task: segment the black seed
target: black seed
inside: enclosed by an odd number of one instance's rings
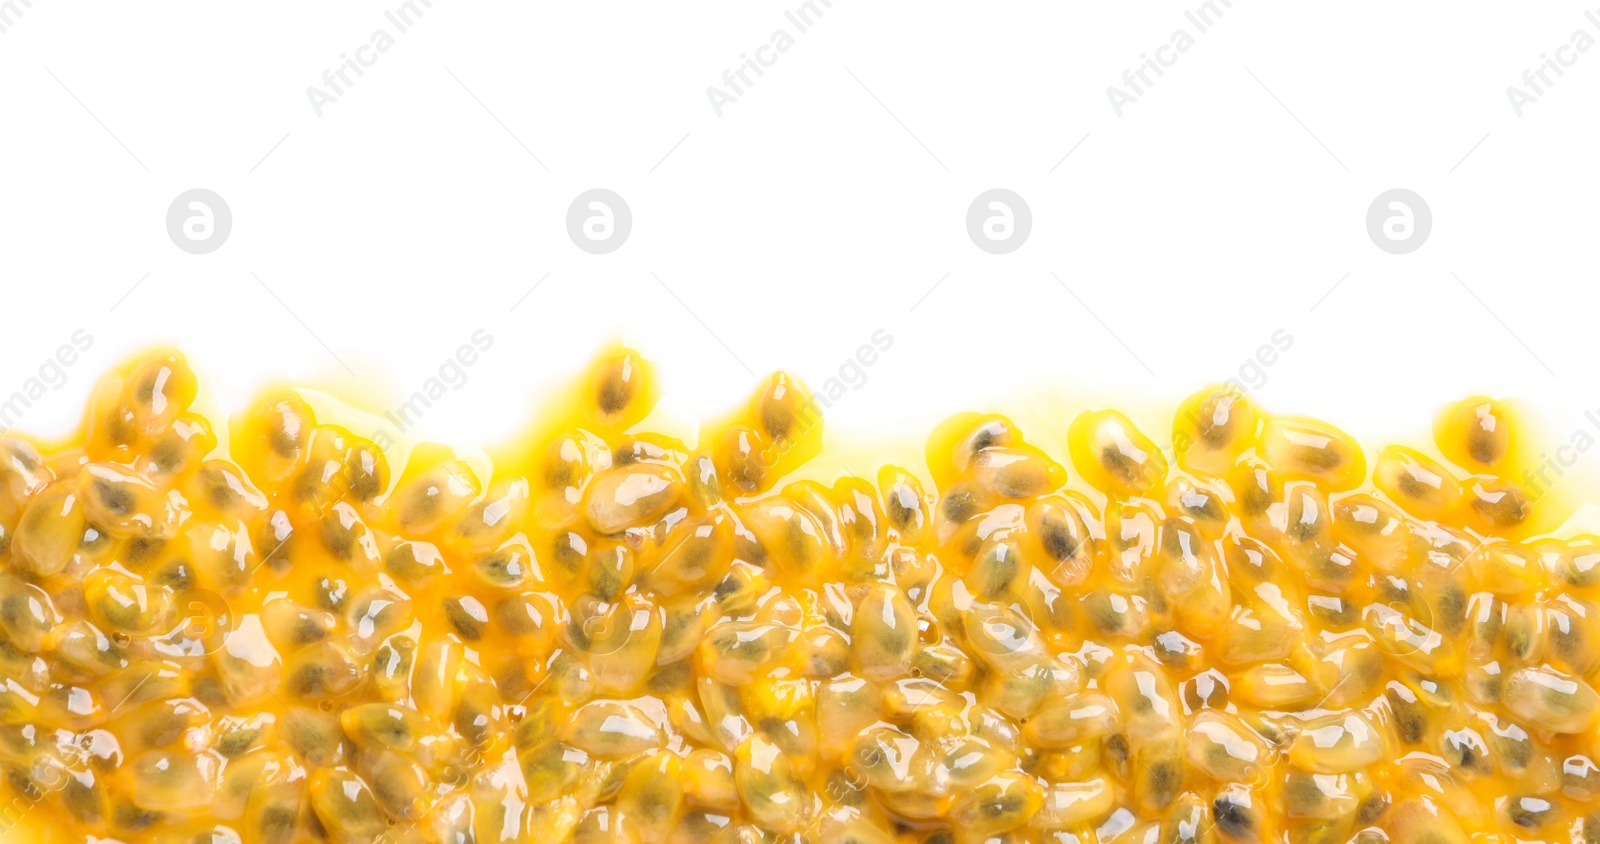
[[[316,596],[318,605],[331,612],[342,612],[348,601],[351,589],[348,583],[341,578],[324,576],[317,579],[316,586]]]
[[[671,691],[685,684],[691,677],[690,666],[686,663],[682,661],[657,668],[650,678],[647,685],[652,691],[659,692]]]
[[[328,689],[333,680],[333,673],[325,666],[315,663],[307,663],[298,670],[292,673],[288,679],[287,684],[292,693],[300,697],[309,697],[322,694]]]
[[[1100,455],[1102,465],[1108,473],[1120,479],[1125,483],[1134,484],[1140,482],[1141,467],[1116,447],[1111,444],[1102,448]]]
[[[1379,593],[1383,602],[1387,603],[1396,602],[1408,602],[1410,594],[1410,586],[1406,580],[1397,576],[1381,576],[1376,579]]]
[[[1238,802],[1230,795],[1224,794],[1217,797],[1213,802],[1212,808],[1214,821],[1225,833],[1232,837],[1245,840],[1253,840],[1255,836],[1255,817],[1248,807]]]
[[[205,497],[213,507],[222,511],[228,511],[237,505],[241,498],[238,492],[229,486],[225,475],[219,470],[215,471],[207,469],[202,471],[201,481],[205,490]]]
[[[1078,555],[1082,541],[1074,535],[1065,517],[1046,520],[1042,523],[1042,544],[1051,557],[1059,561],[1065,561]]]
[[[1507,648],[1511,655],[1521,661],[1527,661],[1536,642],[1533,630],[1525,623],[1521,623],[1526,619],[1521,616],[1513,615],[1514,623],[1508,624],[1505,629]]]
[[[1105,740],[1104,749],[1111,762],[1113,772],[1120,778],[1125,778],[1128,772],[1129,756],[1129,749],[1126,741],[1121,734],[1113,734]]]
[[[1016,555],[1010,547],[1004,544],[995,544],[984,557],[973,565],[983,577],[975,586],[979,597],[984,600],[992,600],[1005,591],[1017,576],[1019,571],[1019,562]]]
[[[169,705],[163,705],[160,709],[151,711],[150,716],[142,723],[139,734],[144,744],[151,746],[161,746],[169,744],[177,740],[188,726],[187,717]]]
[[[1410,498],[1424,498],[1435,492],[1434,488],[1423,483],[1407,471],[1399,477],[1397,484],[1399,491]]]
[[[1175,761],[1170,759],[1161,759],[1148,766],[1148,772],[1150,779],[1150,796],[1157,807],[1164,807],[1176,797],[1182,781],[1182,771]]]
[[[1525,494],[1507,485],[1497,485],[1492,490],[1475,490],[1471,497],[1471,506],[1481,517],[1492,524],[1502,527],[1510,527],[1521,523],[1530,515],[1533,503]]]
[[[311,709],[295,709],[287,712],[282,725],[283,736],[292,751],[309,764],[316,766],[326,766],[338,764],[344,759],[343,749],[344,737],[336,717]]]
[[[1285,780],[1284,791],[1285,804],[1292,814],[1309,815],[1321,808],[1326,796],[1314,776],[1296,771],[1289,774]]]
[[[145,537],[135,537],[127,541],[125,547],[127,551],[129,561],[135,563],[141,563],[150,559],[165,545],[165,540]]]
[[[1326,595],[1310,595],[1308,599],[1308,606],[1312,614],[1326,623],[1335,626],[1344,626],[1354,623],[1356,619],[1354,606],[1348,601],[1338,596]]]
[[[342,560],[348,560],[352,556],[356,540],[356,532],[353,527],[347,527],[340,520],[338,516],[334,514],[322,520],[322,526],[321,534],[324,545],[330,553]]]
[[[144,810],[131,804],[122,803],[117,805],[113,810],[113,825],[121,830],[133,832],[144,831],[161,819],[161,814]]]
[[[1512,800],[1507,807],[1507,813],[1510,820],[1519,827],[1530,829],[1536,828],[1543,825],[1550,817],[1552,810],[1551,804],[1542,798],[1532,797],[1523,797]]]
[[[291,632],[291,641],[298,646],[304,646],[319,642],[328,637],[328,629],[314,616],[303,612],[298,614]]]
[[[446,600],[444,604],[445,613],[452,626],[463,638],[473,641],[481,639],[488,616],[485,608],[477,599],[469,596],[462,596]]]
[[[227,696],[223,690],[220,682],[215,676],[205,675],[195,680],[191,692],[192,696],[208,707],[219,708],[228,705]]]
[[[357,447],[351,451],[345,462],[344,473],[347,488],[352,497],[359,501],[366,501],[374,497],[382,491],[380,455],[364,447]]]
[[[62,799],[69,811],[78,821],[88,824],[98,824],[101,820],[101,801],[102,793],[91,784],[86,784],[75,777],[69,777],[63,789]]]
[[[268,844],[285,844],[291,840],[295,831],[298,814],[296,806],[284,803],[277,803],[264,808],[261,813],[258,830],[262,841]]]
[[[1180,503],[1186,513],[1195,518],[1211,522],[1224,522],[1227,518],[1227,512],[1218,498],[1208,492],[1197,491],[1184,495]]]
[[[1452,635],[1460,632],[1466,621],[1466,595],[1460,584],[1448,581],[1435,592],[1436,609],[1435,616],[1435,624],[1441,632]]]
[[[1487,466],[1495,463],[1504,455],[1503,443],[1491,433],[1482,429],[1481,425],[1474,425],[1470,430],[1467,442],[1469,456],[1478,462]]]
[[[257,720],[248,720],[225,725],[220,732],[215,747],[223,756],[231,758],[241,755],[253,748],[263,732],[263,725]]]
[[[1511,736],[1501,737],[1497,736],[1495,744],[1503,762],[1510,768],[1514,770],[1523,770],[1532,760],[1532,749],[1526,740],[1520,740]]]
[[[778,406],[774,403],[770,403],[762,409],[761,422],[766,434],[775,442],[781,442],[790,437],[793,432],[795,418],[788,408]]]
[[[1245,512],[1250,515],[1256,515],[1264,512],[1275,502],[1275,498],[1271,492],[1263,486],[1253,485],[1245,489],[1241,498]]]
[[[562,569],[570,575],[575,575],[586,559],[588,549],[586,543],[580,535],[570,532],[556,538],[553,549],[556,562]]]
[[[6,778],[13,791],[25,798],[30,802],[36,802],[43,798],[43,789],[25,770],[13,768],[6,771]]]
[[[158,472],[169,472],[184,460],[184,443],[169,436],[163,436],[162,440],[158,440],[150,449],[150,460],[157,468]]]
[[[983,450],[992,446],[1009,444],[1010,438],[1010,430],[1006,425],[998,420],[991,420],[981,425],[969,435],[967,443],[967,451],[969,455],[974,455]]]
[[[1475,732],[1469,729],[1447,731],[1443,736],[1444,754],[1447,760],[1457,767],[1472,769],[1486,767],[1488,750],[1481,737]]]
[[[297,415],[292,416],[280,410],[278,419],[273,420],[278,423],[272,427],[268,434],[268,445],[277,456],[287,459],[293,459],[298,455],[299,449],[300,420]]]
[[[964,521],[976,511],[976,505],[970,493],[964,492],[955,492],[945,498],[942,504],[942,513],[947,520],[955,522]]]
[[[1375,822],[1387,811],[1390,805],[1390,799],[1387,793],[1376,793],[1369,796],[1361,805],[1358,811],[1357,818],[1358,824],[1365,825]]]
[[[1582,830],[1576,834],[1581,838],[1582,844],[1600,844],[1600,812],[1585,815],[1582,820]]]
[[[174,559],[165,564],[155,572],[154,581],[159,584],[180,591],[192,588],[194,581],[192,569],[188,561],[181,559]]]
[[[492,585],[504,588],[512,588],[521,584],[526,578],[527,573],[521,555],[513,550],[494,552],[478,560],[477,569],[485,581]]]
[[[1156,655],[1164,664],[1178,666],[1187,664],[1191,651],[1196,644],[1176,631],[1167,631],[1155,636]]]
[[[1109,595],[1102,592],[1095,592],[1085,597],[1084,601],[1091,620],[1097,628],[1106,633],[1116,633],[1123,629],[1125,617],[1113,604]]]
[[[1293,519],[1287,527],[1286,533],[1291,539],[1302,542],[1316,538],[1322,528],[1322,520],[1317,510],[1308,509],[1302,511],[1301,517]]]
[[[97,477],[94,482],[94,488],[96,495],[112,514],[120,516],[127,515],[135,509],[135,502],[131,493],[124,489],[102,478]]]
[[[633,399],[636,391],[632,379],[623,379],[620,367],[610,371],[601,381],[597,387],[596,394],[597,405],[603,414],[611,416],[621,413]]]

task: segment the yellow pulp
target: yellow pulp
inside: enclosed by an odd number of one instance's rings
[[[224,454],[209,422],[190,411],[196,378],[177,354],[150,355],[110,375],[95,392],[79,439],[53,448],[0,438],[0,826],[14,841],[91,842],[739,842],[1176,844],[1180,842],[1599,841],[1595,673],[1600,667],[1600,542],[1549,536],[1561,519],[1526,483],[1527,449],[1502,402],[1474,398],[1440,415],[1434,438],[1445,463],[1400,446],[1370,453],[1324,422],[1267,415],[1228,389],[1203,390],[1178,409],[1170,447],[1159,447],[1116,411],[1085,412],[1047,437],[1068,447],[1052,456],[1000,416],[960,415],[935,430],[923,472],[885,466],[873,477],[784,482],[821,451],[821,415],[803,385],[775,375],[738,414],[704,429],[696,446],[636,429],[656,401],[650,366],[623,348],[605,354],[549,429],[480,476],[444,448],[420,448],[392,472],[383,446],[322,422],[294,392],[271,395],[233,421]]]

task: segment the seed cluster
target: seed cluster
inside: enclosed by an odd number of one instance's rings
[[[444,448],[417,448],[394,478],[379,445],[317,418],[296,393],[272,394],[231,424],[225,456],[209,423],[191,410],[196,378],[177,354],[150,355],[107,377],[94,394],[81,438],[54,450],[0,438],[0,823],[70,843],[477,842],[1068,844],[1600,842],[1596,675],[1600,657],[1600,540],[1545,537],[1536,496],[1513,480],[1525,464],[1509,411],[1493,399],[1470,399],[1442,416],[1434,432],[1440,459],[1393,445],[1369,457],[1350,437],[1319,421],[1268,416],[1228,389],[1204,390],[1181,405],[1165,452],[1116,411],[1084,412],[1064,432],[1073,473],[999,415],[961,414],[934,431],[922,476],[896,466],[827,483],[786,479],[821,451],[821,416],[803,385],[776,374],[732,418],[706,428],[697,447],[636,428],[656,403],[650,365],[623,348],[603,355],[548,435],[506,457],[486,479]]]

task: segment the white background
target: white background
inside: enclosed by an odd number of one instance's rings
[[[1600,47],[1586,53],[1518,118],[1505,91],[1581,28],[1600,36],[1579,2],[1286,4],[1239,0],[1203,35],[1182,14],[1199,2],[890,4],[839,0],[719,118],[705,91],[782,27],[796,2],[541,4],[439,0],[403,35],[383,15],[399,1],[123,4],[12,0],[0,64],[0,398],[19,388],[76,328],[96,344],[16,427],[49,435],[72,427],[95,376],[130,352],[163,342],[181,347],[207,382],[213,407],[236,409],[263,382],[283,378],[335,388],[379,409],[412,392],[479,327],[497,340],[462,387],[428,413],[422,432],[459,443],[507,437],[605,340],[622,338],[658,362],[675,419],[698,420],[743,400],[761,374],[782,367],[818,386],[881,327],[896,343],[828,416],[832,443],[913,442],[954,409],[991,408],[1016,414],[1036,440],[1058,448],[1071,411],[1092,405],[1128,405],[1160,437],[1173,404],[1205,383],[1226,379],[1279,328],[1295,337],[1256,396],[1268,409],[1321,415],[1364,436],[1420,440],[1440,404],[1476,392],[1527,399],[1561,441],[1597,406],[1595,243]],[[563,223],[572,198],[595,186],[618,191],[632,206],[634,233],[620,251],[596,257],[574,247]],[[1017,191],[1032,205],[1033,234],[1020,250],[1000,257],[977,250],[963,228],[968,203],[995,186]],[[1435,218],[1430,241],[1409,256],[1388,255],[1369,240],[1363,219],[1375,195],[1400,186],[1424,196]],[[163,227],[173,197],[199,186],[226,197],[235,219],[231,239],[209,256],[178,251]],[[1119,118],[1105,91],[1182,27],[1195,45]],[[396,44],[318,117],[306,91],[383,27]]]

